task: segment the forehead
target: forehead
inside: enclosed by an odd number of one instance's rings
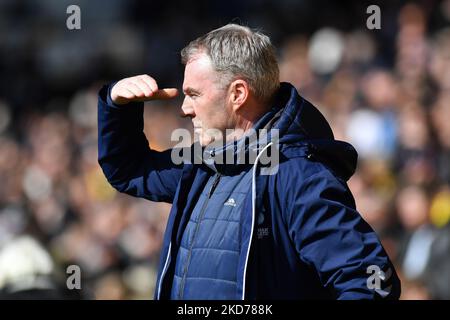
[[[213,67],[210,59],[207,55],[203,53],[199,53],[191,58],[186,65],[185,70],[183,86],[183,90],[190,88],[198,90],[206,86],[209,86],[213,84],[217,81],[217,74]]]

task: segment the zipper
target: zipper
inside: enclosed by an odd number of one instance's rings
[[[218,184],[220,179],[221,175],[220,173],[216,173],[215,178],[208,192],[207,197],[207,198],[203,204],[200,212],[198,221],[195,228],[193,237],[188,254],[187,260],[183,271],[183,277],[180,285],[180,289],[178,295],[178,299],[183,299],[183,293],[185,285],[187,274],[188,268],[189,266],[192,253],[193,246],[198,232],[201,220],[202,220],[206,210],[207,205],[211,196]]]

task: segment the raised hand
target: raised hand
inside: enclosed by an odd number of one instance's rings
[[[123,79],[117,82],[113,87],[111,91],[111,98],[114,103],[118,105],[123,105],[132,102],[156,100],[170,99],[175,98],[178,94],[178,90],[175,88],[169,88],[159,89],[155,79],[148,75],[144,74]]]

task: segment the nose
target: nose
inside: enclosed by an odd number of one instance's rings
[[[189,97],[186,96],[183,101],[183,103],[181,109],[181,114],[180,112],[181,117],[191,117],[191,118],[195,117],[195,113],[193,108],[191,104],[188,100],[189,100]]]

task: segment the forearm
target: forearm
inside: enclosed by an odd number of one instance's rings
[[[98,160],[109,182],[114,186],[127,179],[127,174],[133,166],[140,162],[146,151],[149,151],[148,143],[143,132],[143,103],[139,102],[134,102],[127,105],[119,106],[113,104],[109,96],[110,86],[105,86],[99,91],[98,104]]]

